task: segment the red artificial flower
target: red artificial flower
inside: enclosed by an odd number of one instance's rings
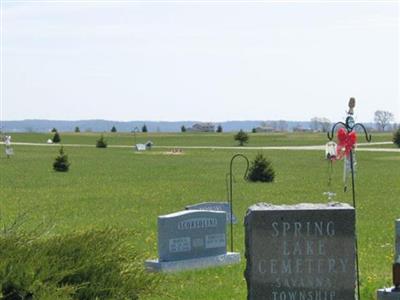
[[[354,147],[357,141],[357,137],[356,132],[352,131],[351,132],[347,132],[347,130],[343,128],[340,128],[337,133],[338,144],[337,149],[337,159],[340,159],[344,157],[344,156],[348,157],[350,153],[350,152]]]

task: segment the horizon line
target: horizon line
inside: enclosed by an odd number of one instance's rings
[[[187,122],[208,123],[212,123],[214,124],[232,122],[270,122],[268,121],[276,122],[280,121],[293,122],[311,122],[311,119],[306,120],[278,119],[247,119],[241,120],[237,119],[227,120],[212,121],[196,120],[148,120],[144,119],[130,120],[117,120],[96,118],[94,119],[76,119],[72,120],[62,119],[25,119],[3,120],[0,121],[4,122],[12,122],[35,121],[43,121],[66,122],[73,122],[96,121],[116,122],[120,123],[141,122],[154,122],[161,123],[159,122],[170,123]],[[375,120],[365,121],[365,120],[361,122],[370,123],[375,123]],[[333,123],[336,122],[327,118],[327,119]],[[319,118],[325,118],[323,117],[316,117]],[[395,121],[391,123],[396,123]]]

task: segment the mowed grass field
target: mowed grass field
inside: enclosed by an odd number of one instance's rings
[[[235,153],[244,153],[251,161],[259,151],[257,150],[185,149],[183,155],[170,155],[165,152],[169,149],[157,148],[139,154],[128,148],[97,149],[93,145],[100,134],[90,133],[73,134],[60,134],[71,164],[69,173],[57,173],[52,170],[52,163],[60,147],[47,147],[14,145],[15,156],[10,159],[5,158],[3,148],[0,161],[1,221],[5,223],[13,221],[17,215],[24,213],[28,216],[24,225],[27,229],[43,224],[50,227],[50,234],[65,233],[80,229],[113,227],[133,229],[139,233],[130,241],[148,258],[157,258],[157,216],[181,210],[187,205],[205,201],[222,201],[227,199],[226,180],[230,159]],[[243,274],[245,268],[243,219],[247,209],[250,205],[260,202],[293,204],[303,202],[319,203],[328,201],[322,193],[329,190],[337,192],[336,201],[351,203],[351,192],[344,193],[342,181],[342,162],[335,162],[332,187],[328,187],[328,166],[322,151],[263,150],[262,153],[272,161],[276,174],[276,180],[273,184],[251,183],[242,180],[245,165],[244,161],[239,160],[235,163],[234,212],[240,222],[234,226],[234,249],[242,254],[242,262],[238,265],[187,272],[163,276],[161,288],[144,299],[246,299],[246,285]],[[390,285],[394,237],[394,220],[400,217],[400,153],[377,153],[358,152],[357,156],[358,168],[356,182],[358,211],[358,226],[361,276],[363,299],[374,299],[375,289],[384,285]],[[172,134],[150,133],[137,135],[137,142],[144,142],[150,139],[158,146],[235,146],[231,134]],[[318,145],[326,142],[325,134],[257,134],[250,137],[250,146]],[[45,142],[51,134],[12,134],[13,142]],[[133,134],[119,134],[105,134],[110,145],[133,145]],[[374,136],[374,141],[391,141],[391,134]],[[73,147],[66,144],[92,144],[94,147]]]
[[[191,133],[187,132],[183,133],[135,133],[114,133],[106,132],[101,134],[103,134],[109,145],[124,145],[129,146],[138,143],[144,143],[150,140],[157,146],[213,146],[230,147],[238,144],[233,138],[234,133]],[[324,133],[249,133],[250,139],[247,145],[251,147],[274,146],[294,146],[321,145],[327,143],[327,135]],[[76,144],[95,145],[96,141],[100,137],[101,133],[97,133],[89,132],[81,133],[61,132],[61,142],[67,144]],[[46,143],[47,140],[53,138],[54,133],[13,133],[12,138],[13,143],[14,142]],[[392,133],[377,133],[373,135],[373,142],[384,142],[392,140]],[[359,133],[359,142],[364,144],[365,140],[363,133]],[[381,146],[388,147],[395,147],[393,144]]]

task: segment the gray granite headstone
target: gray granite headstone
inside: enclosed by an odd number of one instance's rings
[[[400,292],[396,292],[392,290],[394,288],[382,288],[384,289],[379,289],[377,292],[377,299],[380,300],[400,300]]]
[[[190,210],[205,210],[222,211],[226,212],[226,218],[227,224],[230,224],[231,220],[230,204],[227,202],[205,202],[197,204],[191,205],[186,206],[185,209]],[[237,220],[234,214],[232,217],[232,223],[235,224],[237,223]]]
[[[355,213],[354,208],[346,204],[335,203],[337,204],[315,204],[281,205],[258,204],[250,207],[245,218],[245,232],[246,256],[247,262],[245,274],[248,290],[248,299],[255,300],[354,300],[356,276],[355,269]]]
[[[217,255],[226,253],[226,216],[225,212],[190,210],[187,210],[175,213],[158,217],[158,249],[160,261],[173,261],[194,258]]]
[[[158,250],[159,258],[146,260],[145,263],[146,268],[151,271],[174,272],[191,269],[205,268],[238,263],[240,262],[240,254],[236,252],[226,252],[226,213],[221,211],[191,210],[186,210],[158,217]]]

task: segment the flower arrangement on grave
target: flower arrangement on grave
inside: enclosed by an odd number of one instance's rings
[[[349,158],[350,154],[350,151],[354,150],[356,144],[357,138],[356,132],[352,131],[351,132],[347,132],[345,128],[340,128],[337,133],[338,144],[337,149],[337,159],[348,158]]]
[[[349,108],[345,122],[337,122],[332,128],[332,132],[327,134],[330,141],[326,144],[326,157],[331,165],[329,177],[329,186],[331,182],[332,165],[335,160],[344,160],[343,182],[344,184],[344,191],[347,191],[349,175],[351,175],[352,181],[354,180],[354,175],[357,163],[355,152],[357,140],[357,134],[354,128],[359,127],[364,130],[366,139],[369,143],[371,136],[367,134],[365,127],[360,123],[355,123],[354,117],[355,99],[350,97]],[[337,126],[342,126],[337,131],[336,137],[337,139],[337,145],[333,140],[333,134]]]
[[[328,132],[328,137],[329,141],[326,146],[326,157],[332,166],[333,161],[344,159],[344,165],[343,179],[344,185],[344,192],[347,192],[348,178],[351,177],[351,183],[353,206],[356,212],[355,172],[356,170],[356,161],[355,152],[357,140],[357,135],[355,129],[358,127],[364,131],[367,142],[371,142],[371,135],[369,135],[364,125],[360,123],[356,123],[354,119],[355,98],[350,98],[349,105],[348,103],[349,108],[345,122],[338,122],[334,124],[330,132]],[[358,249],[357,238],[355,242],[356,256],[357,285],[357,294],[359,300],[360,298],[360,285]],[[331,201],[335,193],[331,192],[325,192],[324,194],[328,196],[328,200]],[[340,126],[336,134],[338,145],[333,141],[335,129]],[[332,168],[331,166],[329,177],[328,186],[330,186],[331,180]]]

